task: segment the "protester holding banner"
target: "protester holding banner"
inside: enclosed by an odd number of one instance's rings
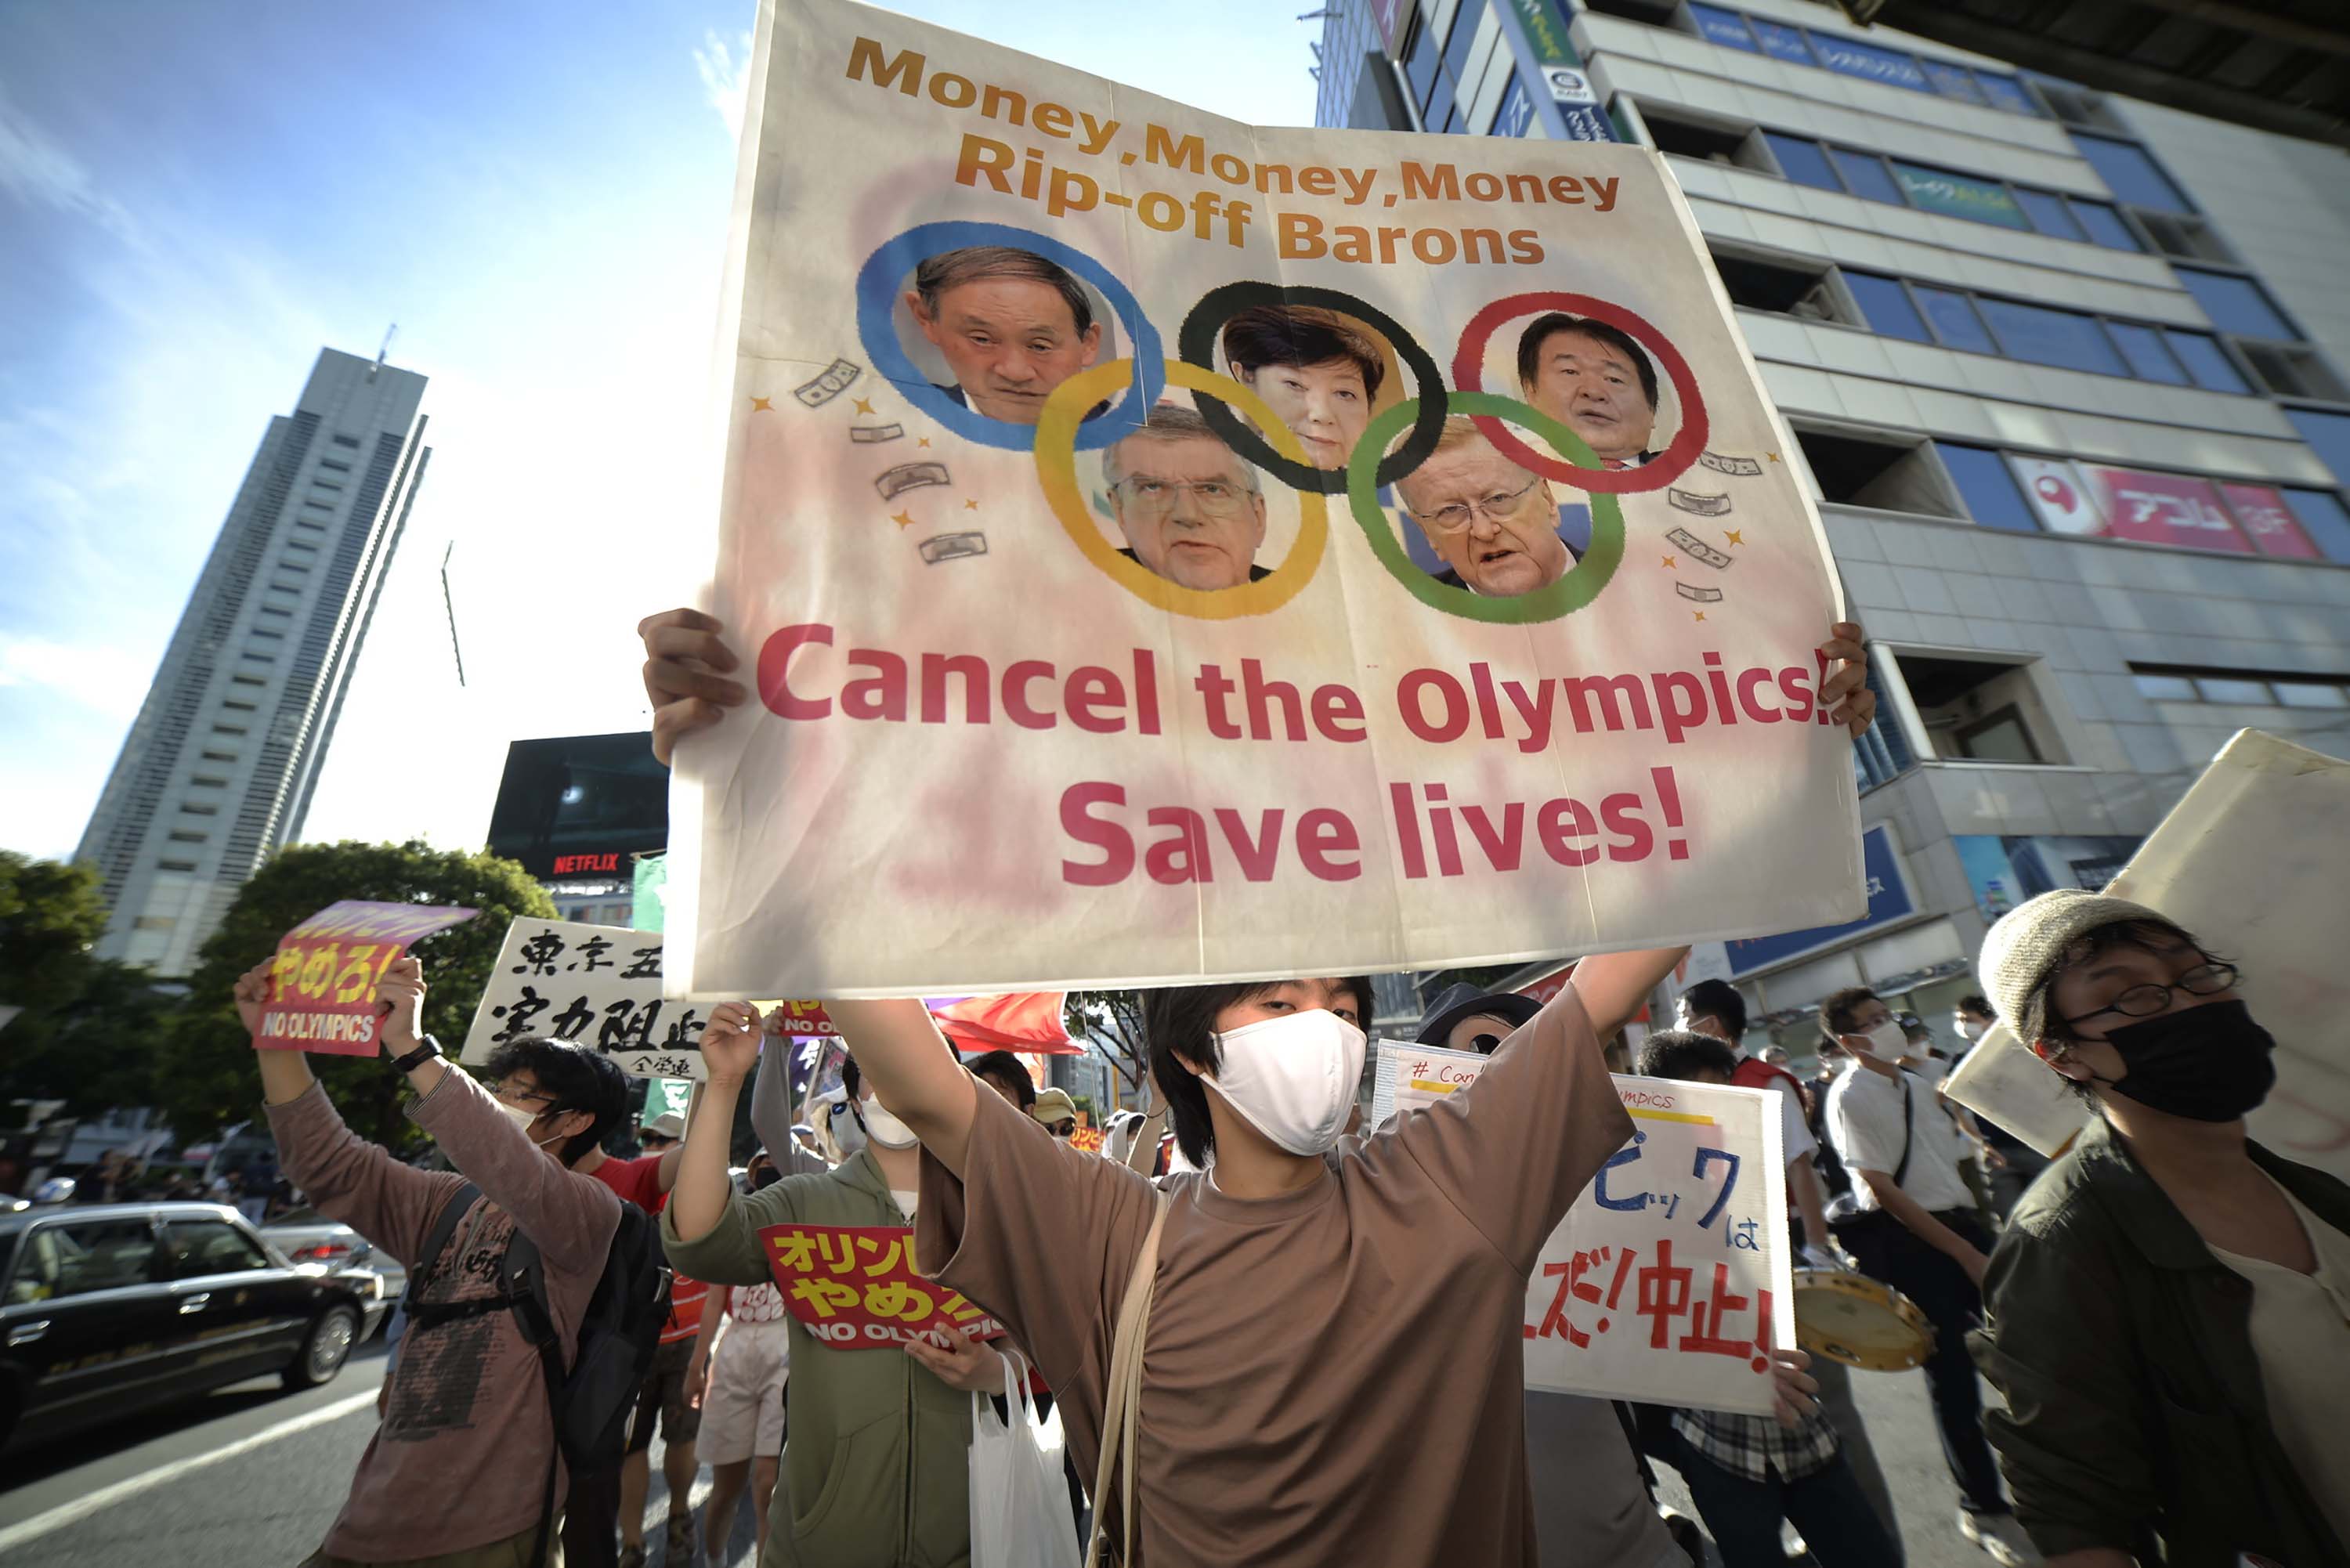
[[[786,1426],[791,1437],[769,1510],[765,1568],[920,1563],[952,1568],[968,1561],[970,1522],[967,1454],[971,1435],[970,1393],[1001,1389],[1001,1360],[986,1345],[961,1339],[951,1351],[889,1342],[849,1349],[816,1335],[796,1313],[787,1325]],[[663,1244],[675,1266],[714,1285],[743,1287],[779,1282],[761,1232],[781,1225],[893,1230],[902,1236],[918,1208],[919,1156],[913,1132],[879,1103],[850,1061],[844,1070],[849,1117],[864,1136],[861,1147],[830,1171],[788,1175],[746,1199],[728,1179],[729,1137],[743,1083],[758,1063],[764,1025],[754,1007],[729,1002],[713,1009],[702,1042],[708,1080],[703,1105],[690,1125],[679,1180],[662,1220]],[[990,1092],[1006,1115],[1020,1115]]]
[[[1752,1415],[1690,1408],[1677,1412],[1673,1426],[1679,1441],[1679,1468],[1728,1568],[1778,1568],[1782,1563],[1781,1521],[1793,1523],[1821,1568],[1886,1568],[1903,1560],[1898,1535],[1863,1489],[1825,1408],[1805,1413],[1790,1428]],[[1734,1083],[1740,1060],[1717,1036],[1674,1029],[1652,1034],[1642,1044],[1637,1070],[1644,1076],[1722,1085]]]
[[[627,1116],[627,1085],[619,1069],[588,1050],[550,1042],[515,1042],[491,1065],[494,1095],[442,1060],[438,1045],[418,1032],[425,986],[419,961],[405,957],[391,963],[374,990],[382,1050],[417,1093],[406,1113],[435,1140],[456,1171],[425,1173],[360,1140],[343,1125],[298,1049],[257,1051],[270,1127],[286,1169],[321,1213],[348,1225],[408,1271],[421,1309],[380,1398],[381,1426],[361,1457],[348,1499],[308,1568],[391,1563],[463,1568],[536,1563],[549,1540],[564,1488],[543,1362],[509,1307],[483,1310],[470,1304],[504,1297],[503,1258],[516,1234],[528,1238],[541,1260],[555,1331],[568,1359],[619,1222],[620,1202],[606,1187],[575,1169]],[[273,967],[264,962],[237,981],[235,1001],[246,1027],[259,1034]],[[423,1256],[445,1209],[471,1186],[477,1194],[436,1256]]]
[[[1885,1002],[1863,986],[1833,992],[1821,1005],[1821,1029],[1852,1058],[1828,1093],[1825,1118],[1833,1142],[1852,1177],[1855,1213],[1839,1226],[1838,1238],[1866,1272],[1909,1298],[1935,1326],[1935,1345],[1924,1365],[1946,1462],[1960,1493],[1960,1532],[2005,1566],[2037,1560],[2001,1490],[1998,1471],[1982,1431],[1981,1395],[1965,1336],[1980,1324],[1985,1254],[1991,1244],[1958,1167],[1968,1147],[1951,1119],[1941,1114],[1934,1089],[1897,1065],[1907,1046],[1902,1029]]]
[[[2296,1567],[2350,1563],[2350,1450],[2342,1418],[2350,1403],[2350,1185],[2249,1141],[2244,1122],[2274,1085],[2273,1043],[2237,992],[2239,971],[2158,910],[2117,898],[2068,888],[2036,896],[2002,917],[1986,936],[1977,971],[2019,1038],[2099,1112],[2014,1210],[1985,1282],[1991,1323],[1978,1359],[2007,1401],[1990,1424],[2025,1529],[2061,1568],[2126,1568],[2129,1563],[2220,1568],[2271,1560]]]
[[[1749,1054],[1742,1046],[1748,1012],[1744,997],[1726,981],[1711,978],[1696,981],[1676,1002],[1679,1029],[1724,1042],[1732,1060],[1731,1082],[1740,1086],[1771,1088],[1779,1106],[1788,1193],[1801,1230],[1804,1262],[1807,1267],[1839,1270],[1847,1266],[1835,1243],[1814,1158],[1819,1144],[1804,1115],[1802,1087],[1790,1072]],[[1812,1366],[1822,1411],[1835,1428],[1847,1464],[1891,1540],[1898,1541],[1898,1511],[1853,1392],[1850,1369],[1832,1358],[1822,1357]]]
[[[1675,1568],[1703,1561],[1701,1541],[1677,1542],[1653,1500],[1652,1487],[1618,1405],[1608,1400],[1527,1387],[1523,1395],[1527,1455],[1538,1563],[1545,1568]],[[1458,984],[1440,994],[1422,1019],[1416,1038],[1422,1044],[1488,1054],[1539,1012],[1541,1004],[1524,994],[1483,992],[1471,984]],[[1694,1526],[1682,1519],[1679,1526],[1694,1535]]]

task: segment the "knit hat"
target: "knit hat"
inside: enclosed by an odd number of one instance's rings
[[[2073,943],[2101,928],[2125,922],[2146,920],[2170,926],[2176,923],[2153,909],[2129,900],[2079,889],[2057,889],[2030,898],[2001,918],[1986,934],[1975,970],[1992,1002],[2015,1035],[2028,1046],[2047,1034],[2042,985]]]

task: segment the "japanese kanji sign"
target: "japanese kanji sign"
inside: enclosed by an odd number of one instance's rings
[[[770,1265],[789,1313],[815,1335],[842,1349],[892,1348],[915,1336],[943,1345],[942,1330],[951,1328],[969,1338],[993,1338],[1006,1332],[1002,1324],[959,1293],[916,1272],[912,1230],[890,1227],[843,1227],[785,1222],[759,1231]]]
[[[705,1075],[699,1044],[707,1011],[695,1004],[661,999],[663,940],[660,934],[556,920],[525,919],[512,923],[468,1033],[461,1060],[470,1064],[485,1062],[503,1043],[529,1036],[552,1037],[604,1051],[629,1074],[643,1076],[702,1079]]]
[[[380,1049],[375,985],[385,971],[415,940],[473,918],[474,909],[386,902],[340,901],[305,920],[282,938],[272,968],[270,994],[255,1043],[259,1047],[368,1056]]]
[[[1779,1119],[1766,1091],[1619,1075],[1612,1080],[1636,1126],[1633,1138],[1610,1159],[1546,1242],[1527,1286],[1523,1324],[1526,1383],[1546,1390],[1762,1414],[1773,1408],[1768,1351],[1794,1345],[1794,1324],[1783,1304],[1791,1299]],[[1376,1090],[1406,1114],[1473,1086],[1487,1058],[1421,1046],[1381,1043]]]

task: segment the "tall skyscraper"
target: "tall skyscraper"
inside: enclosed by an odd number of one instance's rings
[[[298,835],[376,602],[431,455],[419,411],[427,378],[328,348],[321,352],[292,415],[272,418],[82,838],[78,857],[97,867],[111,915],[99,955],[150,965],[161,975],[184,975],[245,880],[270,852]]]
[[[1576,142],[1602,136],[1654,148],[1679,185],[1789,437],[1782,455],[1812,486],[1855,618],[1870,632],[1877,724],[1854,749],[1870,898],[1865,921],[1716,946],[1711,960],[1800,1059],[1816,1040],[1815,1004],[1837,987],[1865,981],[1958,1044],[1947,1023],[1990,919],[2033,893],[2109,878],[2239,726],[2350,756],[2350,296],[2339,285],[2350,237],[2350,153],[2062,81],[2031,68],[1852,21],[1835,5],[1779,0],[1328,0],[1318,82],[1319,124],[1463,134],[1461,170],[1578,169]],[[1606,293],[1634,268],[1608,262],[1494,286]]]

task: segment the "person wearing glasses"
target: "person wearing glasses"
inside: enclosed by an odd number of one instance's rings
[[[2161,912],[2118,898],[2071,889],[2043,894],[2009,911],[1986,934],[1977,974],[2013,1032],[2095,1112],[2085,1130],[2015,1207],[1986,1273],[1989,1331],[1975,1345],[1981,1370],[2006,1398],[1989,1424],[2023,1526],[2054,1566],[2350,1563],[2350,1445],[2341,1414],[2350,1404],[2350,1185],[2250,1141],[2244,1121],[2274,1086],[2273,1042],[2239,994],[2239,971]]]
[[[1833,992],[1820,1006],[1822,1033],[1850,1059],[1827,1093],[1825,1118],[1831,1141],[1851,1178],[1850,1211],[1836,1223],[1838,1239],[1865,1272],[1909,1298],[1934,1325],[1934,1345],[1923,1366],[1946,1463],[1959,1493],[1958,1531],[2005,1568],[2039,1562],[2001,1489],[1998,1469],[1982,1428],[1981,1392],[1966,1340],[1982,1316],[1981,1287],[1991,1242],[1958,1165],[1971,1150],[1953,1122],[1940,1112],[1934,1086],[1898,1065],[1909,1048],[1903,1027],[1883,1000],[1865,986]]]
[[[1141,429],[1107,448],[1102,475],[1113,514],[1128,545],[1119,553],[1169,581],[1197,590],[1222,590],[1271,576],[1253,561],[1267,532],[1261,479],[1192,409],[1170,404],[1152,406]]]
[[[1559,512],[1546,482],[1500,452],[1468,416],[1448,416],[1434,450],[1418,467],[1396,483],[1396,495],[1446,566],[1437,581],[1486,597],[1511,597],[1534,592],[1557,582],[1580,557],[1559,532]]]

